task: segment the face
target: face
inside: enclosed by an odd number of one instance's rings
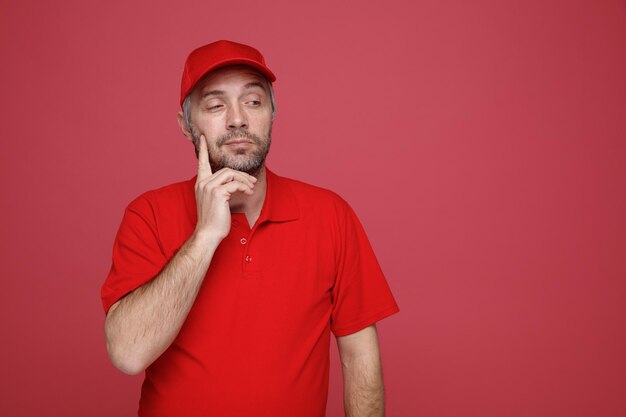
[[[198,157],[200,136],[203,133],[208,142],[209,160],[213,172],[226,167],[257,175],[262,167],[271,144],[272,112],[268,82],[261,74],[247,66],[230,66],[213,71],[199,81],[191,94],[191,125],[188,131],[181,125],[185,134],[193,143]],[[179,124],[182,116],[179,112]]]

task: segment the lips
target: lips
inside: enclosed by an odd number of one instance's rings
[[[224,145],[243,144],[252,144],[253,142],[247,139],[232,139],[234,140],[230,140],[224,143]]]

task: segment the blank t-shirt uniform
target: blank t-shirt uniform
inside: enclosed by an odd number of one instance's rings
[[[217,248],[196,299],[178,335],[168,349],[146,369],[139,405],[139,417],[249,416],[264,417],[321,417],[325,415],[328,390],[330,331],[337,337],[351,334],[399,311],[396,303],[363,229],[352,208],[334,192],[276,175],[266,167],[267,193],[259,218],[251,229],[243,213],[233,213],[230,233]],[[143,193],[127,206],[114,243],[111,269],[101,291],[105,313],[120,298],[157,276],[195,229],[197,216],[194,187],[195,177]]]

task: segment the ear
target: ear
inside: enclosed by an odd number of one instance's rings
[[[189,141],[193,141],[192,133],[188,130],[186,122],[184,118],[182,110],[177,113],[177,120],[180,128],[183,134]]]

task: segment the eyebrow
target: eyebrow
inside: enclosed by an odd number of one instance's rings
[[[201,99],[202,100],[208,97],[216,95],[223,95],[226,93],[222,90],[210,90],[212,91],[205,92],[202,94]]]
[[[206,99],[207,97],[214,96],[224,95],[226,93],[222,90],[211,90],[202,94],[201,99],[202,100]],[[253,87],[258,87],[264,90],[265,92],[265,88],[264,85],[259,82],[250,82],[244,85],[245,90],[246,89],[255,88]]]
[[[264,90],[265,92],[265,86],[259,82],[250,82],[245,85],[244,84],[244,88],[249,89],[249,88],[258,87]]]

